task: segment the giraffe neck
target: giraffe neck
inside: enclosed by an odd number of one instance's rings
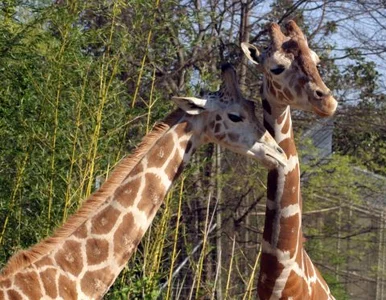
[[[310,259],[303,247],[302,216],[301,218],[302,204],[300,185],[300,176],[299,161],[293,134],[290,106],[280,104],[276,96],[271,93],[265,93],[264,86],[262,92],[264,116],[264,125],[287,155],[288,163],[286,167],[271,170],[268,174],[266,214],[263,235],[260,273],[258,283],[258,292],[261,299],[334,299],[326,283]]]
[[[272,134],[276,141],[282,148],[286,154],[288,161],[288,165],[284,168],[273,169],[268,173],[266,215],[263,236],[261,266],[259,282],[259,294],[262,299],[268,299],[275,296],[276,291],[282,292],[286,284],[289,274],[283,274],[283,272],[290,271],[291,267],[287,269],[283,266],[293,265],[297,259],[301,259],[302,247],[301,212],[300,177],[298,156],[294,140],[290,107],[287,105],[280,105],[276,102],[277,98],[271,93],[265,93],[263,88],[263,98],[264,124],[267,130]]]
[[[288,165],[284,168],[278,168],[270,171],[268,175],[266,217],[263,237],[264,243],[263,252],[278,251],[284,251],[288,252],[290,259],[296,254],[301,243],[299,243],[302,238],[301,223],[301,208],[302,204],[300,192],[300,176],[298,155],[294,141],[290,106],[272,106],[268,100],[264,100],[264,124],[287,155],[288,161]]]
[[[0,284],[0,297],[2,292],[7,293],[10,298],[12,293],[16,293],[28,299],[37,299],[49,297],[55,298],[60,296],[64,299],[96,299],[105,294],[136,248],[153,219],[172,183],[178,176],[200,142],[201,138],[194,134],[193,125],[183,115],[164,132],[155,138],[132,169],[123,176],[121,182],[116,187],[85,221],[76,228],[66,237],[58,241],[50,241],[57,244],[48,253],[42,255],[31,264],[19,270]]]

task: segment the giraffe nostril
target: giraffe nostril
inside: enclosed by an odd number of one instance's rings
[[[278,147],[276,148],[277,150],[280,154],[284,154],[284,150],[283,152],[282,148]]]
[[[315,91],[315,95],[317,98],[321,98],[325,96],[325,95],[321,90],[317,90]]]

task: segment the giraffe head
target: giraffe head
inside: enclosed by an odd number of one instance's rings
[[[222,83],[220,89],[215,92],[208,92],[202,93],[201,98],[191,97],[172,97],[174,102],[189,115],[191,122],[195,122],[195,127],[201,132],[200,136],[203,143],[212,142],[217,143],[232,151],[254,158],[262,162],[268,168],[273,168],[280,165],[285,166],[287,160],[283,151],[259,121],[255,114],[255,104],[251,101],[245,99],[242,95],[238,85],[236,73],[234,69],[230,64],[222,65]]]
[[[289,21],[286,25],[288,36],[284,35],[281,30],[279,25],[274,23],[270,24],[268,31],[271,39],[271,43],[267,49],[260,54],[256,47],[247,43],[242,43],[241,47],[249,60],[256,64],[260,65],[264,73],[264,84],[263,89],[264,95],[268,100],[279,102],[276,104],[290,105],[291,107],[307,111],[311,111],[323,117],[330,116],[336,111],[337,103],[330,91],[321,78],[317,68],[319,61],[318,55],[308,47],[307,41],[301,30],[294,21]]]

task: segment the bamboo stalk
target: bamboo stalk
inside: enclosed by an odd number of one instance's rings
[[[172,282],[174,265],[177,258],[177,244],[179,231],[180,221],[182,209],[182,202],[183,194],[184,182],[185,178],[183,176],[182,178],[180,187],[179,198],[178,208],[177,217],[177,221],[175,231],[173,247],[169,276],[168,283],[168,287],[166,295],[166,299],[170,299]]]
[[[11,201],[9,206],[10,210],[7,214],[3,224],[3,227],[1,231],[0,240],[0,245],[2,245],[7,227],[9,220],[10,215],[13,211],[13,207],[14,207],[16,201],[16,197],[17,193],[21,186],[24,172],[26,168],[28,157],[29,159],[29,154],[27,151],[26,154],[17,173],[15,186],[12,191]]]
[[[67,178],[66,180],[67,184],[65,196],[65,202],[63,212],[63,216],[62,220],[63,222],[67,219],[69,206],[70,206],[70,201],[71,194],[70,196],[71,188],[71,179],[73,175],[73,171],[76,160],[75,156],[76,154],[77,145],[81,122],[81,118],[82,104],[84,103],[86,88],[87,80],[88,78],[87,73],[83,80],[82,91],[80,101],[77,101],[76,110],[76,127],[73,140],[71,153],[70,164],[70,168],[67,174]]]
[[[118,3],[114,2],[113,14],[112,19],[109,38],[107,44],[106,50],[103,55],[102,63],[100,67],[99,95],[100,102],[99,103],[96,118],[96,124],[94,129],[94,133],[91,142],[92,147],[89,152],[88,159],[89,166],[88,169],[88,183],[86,189],[86,198],[91,194],[94,181],[94,172],[96,161],[97,154],[98,150],[98,142],[102,123],[104,107],[107,101],[109,91],[112,81],[116,74],[119,60],[119,58],[115,58],[110,61],[109,57],[110,47],[112,42],[115,25],[115,20],[117,16],[117,4]],[[106,78],[106,74],[110,66],[112,64],[112,70],[110,78]]]
[[[233,260],[235,253],[235,234],[233,237],[232,249],[230,262],[228,271],[227,284],[226,282],[225,294],[224,299],[227,299],[228,295],[228,294],[230,283],[231,276],[233,264]]]
[[[52,135],[51,156],[50,175],[49,187],[48,210],[47,218],[48,220],[47,224],[49,225],[51,218],[51,212],[52,208],[54,191],[53,192],[53,187],[55,176],[56,170],[55,172],[56,164],[56,146],[57,138],[59,123],[59,102],[61,97],[62,87],[62,78],[63,58],[63,54],[66,46],[66,42],[68,37],[68,29],[65,25],[65,29],[62,35],[63,37],[63,41],[60,49],[58,55],[59,65],[58,80],[56,92],[56,96],[54,106],[54,127]],[[49,228],[46,229],[49,231]]]
[[[195,298],[199,298],[199,293],[203,268],[203,265],[206,254],[206,249],[208,238],[209,233],[213,219],[214,215],[212,215],[210,221],[209,218],[209,214],[211,194],[209,194],[208,197],[208,201],[206,215],[204,232],[202,249],[199,260],[198,265],[197,280],[197,284]],[[217,205],[216,206],[214,212],[215,214]]]
[[[244,295],[243,300],[247,299],[249,300],[252,299],[252,292],[253,288],[252,288],[256,272],[260,258],[262,251],[261,244],[258,253],[256,257],[255,263],[253,268],[251,274],[248,284],[247,289]],[[248,298],[247,297],[248,295]]]
[[[150,28],[147,38],[146,45],[146,49],[144,55],[142,59],[139,73],[137,81],[133,98],[131,106],[133,108],[135,104],[139,91],[139,87],[140,87],[144,69],[145,63],[147,56],[148,47],[149,47],[151,40],[152,35],[152,31]],[[155,9],[154,16],[153,14],[153,19],[151,22],[151,24],[153,24],[156,17],[156,13],[158,9],[160,1],[161,0],[156,0]]]

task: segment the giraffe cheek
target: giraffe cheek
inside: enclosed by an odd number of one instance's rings
[[[233,143],[235,143],[239,141],[240,137],[240,135],[236,133],[228,133],[228,135],[227,135],[229,140]]]
[[[281,88],[281,86],[278,82],[274,81],[273,82],[273,87],[274,85],[275,89],[280,90]]]
[[[219,133],[221,131],[221,127],[222,127],[220,123],[217,123],[215,126],[214,130],[215,134]]]
[[[299,97],[302,95],[302,89],[300,85],[298,84],[296,84],[295,87],[296,96]]]
[[[276,97],[276,92],[273,86],[271,85],[269,89],[270,94],[274,97]]]
[[[294,98],[292,94],[288,88],[285,88],[284,91],[283,90],[285,96],[289,102],[293,102]]]
[[[226,133],[221,133],[223,134],[219,134],[215,135],[215,138],[219,141],[223,141],[226,135],[224,134]]]

